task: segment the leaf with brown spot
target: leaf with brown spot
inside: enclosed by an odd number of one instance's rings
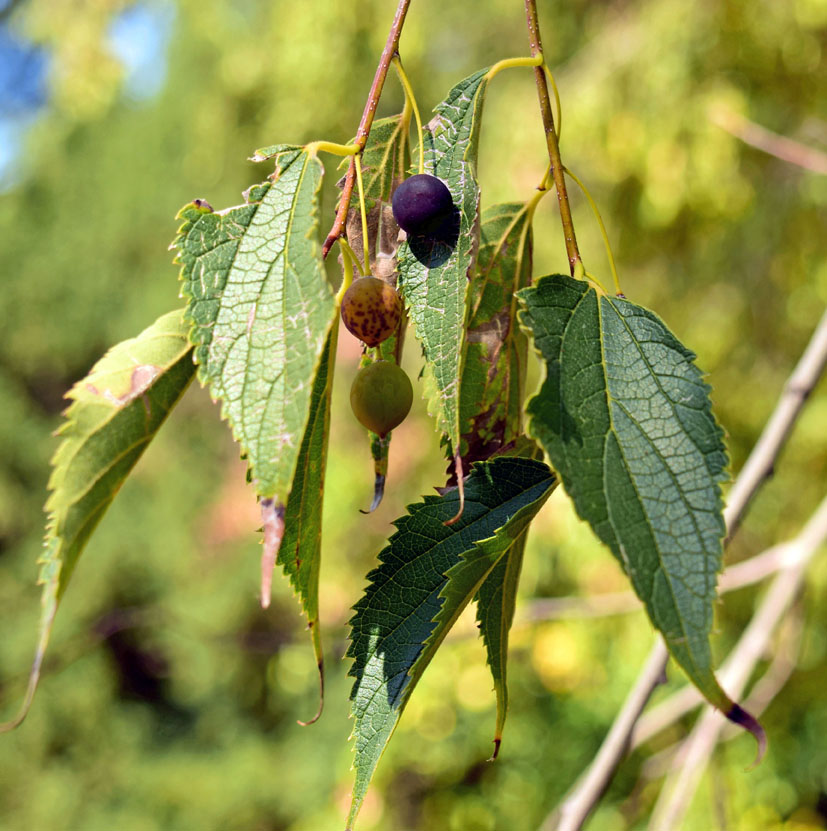
[[[49,517],[44,552],[40,561],[39,583],[43,586],[38,644],[25,699],[16,719],[0,727],[0,731],[15,727],[25,718],[35,693],[55,614],[85,545],[130,472],[191,381],[195,370],[182,309],[163,316],[138,336],[113,347],[66,396],[72,402],[65,413],[66,420],[58,433],[62,441],[52,461],[53,470],[49,484],[51,493],[46,505]]]

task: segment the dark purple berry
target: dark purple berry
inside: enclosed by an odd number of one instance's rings
[[[395,191],[392,198],[392,207],[394,216],[398,225],[409,234],[424,235],[434,233],[444,226],[454,213],[454,207],[451,194],[444,182],[430,174],[417,174],[406,179]]]

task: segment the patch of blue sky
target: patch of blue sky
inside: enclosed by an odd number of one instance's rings
[[[113,53],[122,64],[125,72],[124,93],[127,97],[138,101],[152,98],[160,92],[165,81],[167,69],[167,46],[173,29],[175,10],[173,3],[158,1],[133,4],[119,14],[108,28],[108,43]]]

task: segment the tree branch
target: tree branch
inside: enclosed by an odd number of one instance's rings
[[[771,473],[783,447],[806,401],[827,363],[827,312],[825,312],[792,374],[784,386],[776,407],[730,492],[724,516],[726,523],[728,541],[740,523],[752,499]],[[638,699],[630,694],[596,757],[564,799],[557,814],[567,817],[566,830],[580,829],[599,799],[625,754],[633,729],[643,707],[638,708]],[[662,639],[658,638],[633,688],[633,693],[639,694],[645,704],[657,685],[668,660],[668,654]]]
[[[532,601],[522,613],[518,615],[515,625],[531,624],[549,620],[605,617],[643,611],[642,603],[632,590],[581,596],[568,596],[541,598]],[[761,553],[728,567],[721,575],[718,586],[718,594],[724,594],[763,581],[787,566],[787,547],[782,544],[770,548]]]
[[[815,553],[827,538],[827,497],[825,497],[798,537],[788,543],[790,565],[774,579],[765,597],[720,674],[721,682],[733,697],[740,696],[757,663],[761,658],[777,625],[788,610],[801,586],[807,567]],[[685,743],[679,755],[682,764],[668,776],[652,815],[649,828],[653,831],[668,831],[679,828],[724,726],[724,716],[708,707]]]
[[[358,153],[362,152],[369,136],[375,114],[391,62],[398,50],[401,33],[411,0],[399,0],[393,22],[374,77],[354,142],[359,148]],[[334,223],[323,245],[322,255],[326,258],[332,246],[343,232],[353,190],[356,173],[355,156],[351,158],[347,172]]]
[[[709,116],[712,123],[749,145],[786,162],[819,174],[827,175],[827,154],[789,138],[778,134],[728,109],[719,108],[712,111]]]

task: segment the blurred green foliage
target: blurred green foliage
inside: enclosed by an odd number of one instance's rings
[[[325,521],[321,608],[328,662],[327,711],[311,729],[294,724],[315,712],[316,680],[310,643],[286,581],[277,581],[275,603],[266,614],[256,606],[258,519],[236,450],[204,390],[191,389],[119,495],[81,562],[58,618],[41,688],[25,725],[0,739],[0,824],[5,830],[190,829],[322,831],[341,828],[351,780],[344,655],[346,622],[395,515],[444,479],[442,457],[422,404],[394,437],[385,502],[370,518],[357,513],[369,503],[373,475],[367,439],[349,414],[345,397],[359,354],[346,332],[341,338]],[[107,34],[125,2],[30,0],[18,6],[7,25],[48,50],[51,98],[28,133],[11,183],[0,196],[0,253],[4,291],[0,309],[0,694],[10,717],[25,685],[38,611],[35,564],[41,545],[45,488],[63,394],[111,344],[132,336],[180,301],[168,247],[178,207],[199,195],[218,207],[234,204],[263,171],[245,161],[255,147],[275,142],[344,141],[353,134],[392,15],[392,2],[168,0],[146,3],[170,23],[165,83],[155,96],[132,96]],[[827,301],[827,180],[749,147],[718,126],[723,114],[740,115],[821,150],[827,149],[827,4],[822,0],[624,0],[614,3],[540,1],[545,46],[563,97],[562,151],[566,163],[591,186],[610,229],[626,295],[661,314],[709,373],[719,418],[728,431],[734,471],[740,467]],[[382,764],[359,821],[363,829],[534,830],[591,758],[652,642],[649,624],[640,613],[620,617],[517,625],[509,670],[511,710],[500,760],[487,765],[495,700],[472,620],[466,618],[424,675]],[[827,821],[827,563],[819,557],[795,613],[804,620],[795,673],[764,715],[772,749],[762,767],[744,774],[753,749],[745,736],[721,747],[684,827],[690,831],[719,827],[721,809],[731,830],[824,828]],[[474,69],[526,51],[522,3],[415,1],[402,39],[403,57],[424,110]],[[827,388],[822,382],[780,463],[727,554],[738,561],[795,533],[823,494],[827,471]],[[484,205],[529,197],[544,171],[544,146],[531,72],[512,70],[492,83],[483,123],[480,168]],[[557,492],[532,528],[521,591],[524,608],[535,597],[620,591],[625,579]],[[685,734],[693,719],[681,721],[627,760],[588,827],[596,831],[643,828],[660,784],[647,759]],[[535,275],[566,268],[559,222],[550,198],[537,213]],[[761,589],[727,595],[714,647],[722,657],[750,618]],[[606,275],[600,240],[584,202],[573,192],[581,248],[590,270]],[[402,107],[402,90],[391,80],[379,110],[388,115]],[[325,216],[333,220],[335,171],[325,183]],[[414,378],[419,370],[417,348],[409,341],[404,364]],[[684,682],[676,669],[659,698]]]

